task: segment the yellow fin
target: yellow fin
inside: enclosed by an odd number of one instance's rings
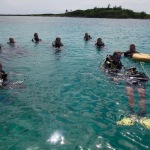
[[[146,128],[150,130],[150,118],[144,117],[143,117],[139,119],[139,123],[142,125]]]
[[[136,115],[131,115],[133,116],[123,118],[121,121],[117,121],[117,123],[116,121],[117,125],[121,125],[128,126],[134,125],[134,123],[136,120]]]

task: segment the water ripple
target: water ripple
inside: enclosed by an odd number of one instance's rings
[[[124,51],[128,49],[130,43],[135,43],[138,51],[148,53],[149,46],[149,21],[145,20],[119,19],[121,20],[113,19],[65,18],[54,17],[50,18],[46,17],[0,17],[1,36],[0,36],[2,47],[0,54],[0,60],[3,64],[3,69],[8,73],[8,77],[10,84],[5,88],[0,89],[0,112],[1,116],[0,123],[0,145],[1,149],[17,149],[36,150],[40,149],[81,150],[109,149],[111,150],[134,149],[138,150],[143,149],[150,149],[149,139],[150,131],[146,129],[138,123],[132,126],[117,126],[115,122],[128,115],[128,107],[124,79],[114,83],[99,67],[100,62],[102,62],[107,54],[112,54],[114,50],[119,50]],[[64,45],[64,49],[60,51],[52,49],[51,44],[57,36],[60,36]],[[140,64],[123,57],[122,61],[124,65],[128,67],[135,66],[141,71],[143,70]],[[98,37],[102,38],[106,46],[101,50],[96,49],[94,45]],[[36,44],[31,42],[34,32],[38,32],[43,42]],[[16,46],[11,46],[6,43],[9,36],[13,36],[17,43]],[[88,32],[92,37],[92,41],[88,42],[83,41],[84,32]],[[150,83],[146,84],[147,91],[146,96],[147,100],[150,98],[149,89],[150,91]],[[150,74],[149,63],[143,63],[144,67],[149,75]],[[138,104],[139,98],[136,91],[135,95],[136,99],[136,111],[138,111]],[[149,115],[150,102],[147,101],[147,117]]]

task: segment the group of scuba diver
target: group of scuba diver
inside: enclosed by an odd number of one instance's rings
[[[126,92],[128,100],[128,102],[130,110],[130,114],[135,114],[135,112],[134,108],[135,104],[134,92],[136,89],[140,98],[139,105],[140,109],[138,113],[137,112],[138,116],[144,116],[146,113],[146,103],[145,84],[149,79],[149,77],[145,75],[145,73],[137,71],[137,70],[135,67],[129,68],[124,67],[124,66],[121,61],[121,58],[122,56],[132,58],[132,55],[135,53],[140,53],[138,52],[137,52],[134,44],[131,44],[128,51],[124,52],[116,51],[112,54],[114,55],[107,55],[107,56],[104,60],[102,65],[101,66],[112,78],[112,79],[116,80],[116,77],[118,77],[122,76],[123,80],[124,78],[126,82]],[[94,44],[98,47],[103,47],[106,45],[102,42],[102,38],[98,38],[96,43]],[[84,37],[85,41],[88,41],[92,39],[92,37],[87,33],[86,32]],[[124,72],[122,75],[121,71],[124,70]]]
[[[61,41],[61,38],[60,37],[56,37],[55,41],[52,42],[52,47],[56,48],[60,48],[64,46]],[[31,41],[35,43],[38,43],[43,40],[39,38],[38,33],[34,33],[34,36],[32,40]],[[102,41],[102,39],[100,38],[98,38],[96,44],[95,42],[95,46],[97,46],[99,48],[106,46],[105,45]],[[93,38],[89,35],[87,34],[89,33],[85,33],[84,39],[85,41],[89,41],[89,40]],[[15,38],[10,37],[9,40],[10,41],[6,43],[10,44],[15,44],[16,43],[14,39]],[[0,50],[2,48],[1,44],[0,46]]]
[[[126,117],[122,119],[123,120],[117,122],[118,125],[132,125],[135,123],[133,122],[138,122],[142,125],[149,129],[150,129],[150,119],[145,117],[146,113],[146,88],[145,84],[149,81],[149,76],[142,72],[139,72],[135,67],[127,68],[122,64],[121,59],[121,58],[123,54],[125,58],[126,57],[132,58],[132,56],[134,53],[138,53],[135,49],[135,45],[133,44],[131,44],[129,50],[125,52],[116,51],[112,54],[114,55],[108,55],[104,61],[104,62],[101,67],[103,67],[109,76],[111,76],[114,80],[115,82],[117,76],[119,80],[120,76],[121,78],[121,79],[125,80],[126,86],[126,92],[128,101],[129,109],[129,117]],[[140,99],[138,104],[139,104],[139,110],[136,114],[135,111],[135,101],[134,94],[135,90],[137,91]],[[123,69],[123,74],[122,72]]]
[[[0,62],[0,87],[2,87],[6,86],[8,82],[7,75],[5,72],[5,71],[2,70],[2,65]],[[64,46],[63,45],[61,42],[61,38],[60,37],[56,37],[55,41],[53,42],[52,43],[52,47],[56,48],[60,48]],[[41,41],[43,41],[39,38],[38,33],[34,33],[34,38],[30,41],[37,43]],[[10,37],[9,40],[9,42],[7,42],[8,44],[13,45],[16,43],[14,39],[15,38]],[[0,51],[2,49],[2,45],[0,43]]]
[[[60,48],[64,46],[61,41],[61,38],[60,37],[56,37],[55,41],[52,42],[52,47],[56,48]],[[34,33],[34,37],[31,41],[35,43],[38,43],[43,40],[39,38],[38,33]],[[15,38],[10,37],[9,39],[9,43],[8,41],[7,43],[12,45],[16,43],[14,39]],[[1,50],[2,46],[0,43],[0,48]]]
[[[56,37],[55,41],[52,42],[52,47],[56,48],[60,48],[64,46],[61,42],[61,38],[60,37]],[[38,43],[39,42],[43,40],[39,39],[38,34],[39,33],[34,33],[34,39],[33,37],[32,42]]]
[[[61,41],[61,38],[60,37],[56,37],[55,41],[52,42],[52,47],[56,48],[60,48],[64,46]],[[98,38],[96,43],[95,44],[96,46],[100,48],[105,46],[105,44],[103,43],[101,38]],[[43,40],[39,39],[38,35],[36,32],[34,35],[34,39],[33,37],[32,42],[38,43],[39,42]],[[89,33],[85,33],[84,39],[85,41],[89,41],[89,40],[93,38],[89,35],[87,34]]]
[[[101,38],[98,38],[95,44],[95,45],[97,48],[101,48],[105,46],[105,44],[103,43]],[[88,41],[92,39],[92,37],[87,33],[85,33],[84,38],[85,41]]]
[[[144,73],[143,72],[139,72],[136,68],[132,67],[133,68],[127,68],[122,64],[121,59],[122,56],[132,58],[132,55],[139,52],[137,52],[134,44],[131,44],[128,51],[124,52],[116,51],[111,55],[107,55],[101,66],[112,78],[113,76],[115,80],[116,78],[114,77],[121,76],[125,79],[126,83],[126,91],[130,113],[131,115],[136,113],[134,109],[135,105],[134,91],[137,90],[140,99],[139,102],[139,106],[140,108],[137,114],[140,118],[141,117],[145,116],[146,112],[146,92],[145,83],[149,81],[149,77]],[[7,81],[7,75],[2,69],[2,65],[0,62],[0,85],[5,86],[5,81]],[[57,37],[53,43],[52,41],[52,47],[56,48],[60,48],[64,46],[61,42],[61,38],[59,37]],[[105,46],[105,44],[103,43],[101,38],[98,38],[96,43],[95,44],[96,47],[100,48]],[[38,33],[35,33],[32,42],[39,43],[37,42],[43,41],[38,37]],[[87,33],[85,33],[84,38],[85,41],[89,41],[93,38]],[[15,42],[13,38],[9,38],[9,42],[7,43],[14,44]],[[124,70],[124,72],[122,75],[122,70]],[[1,45],[0,48],[1,50]]]

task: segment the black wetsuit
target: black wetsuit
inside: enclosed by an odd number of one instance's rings
[[[59,44],[54,42],[52,44],[53,47],[58,48],[62,47],[64,45],[61,43]]]
[[[98,47],[102,47],[106,45],[103,43],[96,43],[95,45]]]
[[[127,57],[133,57],[131,56],[135,53],[139,53],[137,51],[133,52],[132,53],[129,49],[128,51],[124,52],[124,56]]]
[[[33,40],[32,38],[32,41],[37,43],[42,40],[38,38],[34,38]]]
[[[88,37],[84,37],[85,41],[87,41],[93,38],[89,35]]]
[[[2,70],[0,70],[0,79],[4,80],[3,81],[7,80],[7,74]]]
[[[131,71],[127,71],[126,74],[127,78],[126,83],[126,85],[135,88],[133,87],[141,88],[145,88],[145,84],[149,79],[145,74],[145,73],[140,72],[136,71],[132,71],[131,73]]]
[[[111,55],[107,56],[107,57],[104,64],[104,68],[106,69],[110,69],[111,72],[115,72],[118,73],[119,71],[120,70],[121,70],[123,65],[122,65],[121,61],[116,62],[112,60],[112,56]]]

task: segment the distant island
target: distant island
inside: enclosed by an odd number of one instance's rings
[[[112,8],[108,7],[111,5],[109,4],[107,8],[98,8],[96,7],[92,9],[83,10],[79,10],[71,11],[66,10],[65,13],[57,14],[37,14],[21,15],[0,15],[1,16],[49,16],[54,17],[52,16],[56,17],[54,16],[61,17],[76,17],[93,18],[107,18],[126,19],[130,18],[135,19],[150,19],[150,14],[145,14],[147,13],[143,11],[141,12],[134,12],[133,10],[127,9],[123,9],[120,5],[119,7],[115,6]]]
[[[66,13],[62,14],[60,14],[61,16],[72,17],[80,17],[97,18],[120,18],[125,19],[129,18],[138,19],[150,19],[150,15],[145,13],[144,11],[140,12],[135,12],[131,10],[127,9],[123,9],[121,6],[117,7],[116,6],[112,8],[107,7],[109,8],[99,8],[95,7],[94,9],[80,10],[72,11],[68,12],[66,9]]]

